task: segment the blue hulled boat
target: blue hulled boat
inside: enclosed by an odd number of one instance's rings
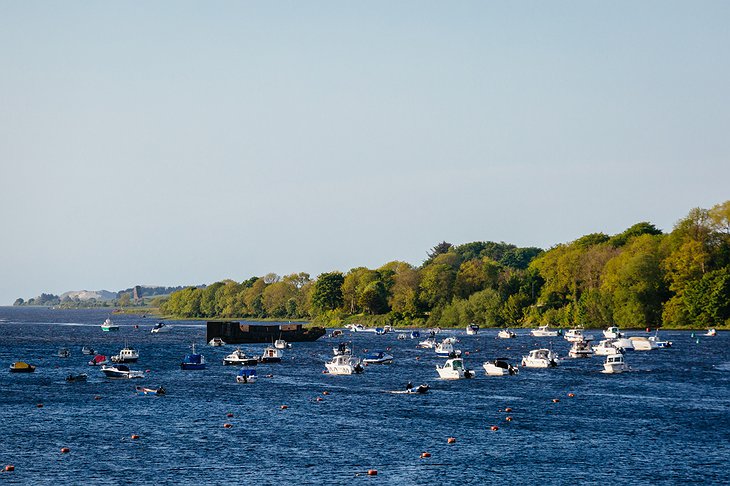
[[[200,370],[205,369],[206,365],[205,359],[203,355],[195,353],[195,346],[193,343],[192,348],[192,353],[186,355],[181,363],[181,370]]]

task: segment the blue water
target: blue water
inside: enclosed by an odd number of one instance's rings
[[[116,333],[103,333],[98,325],[111,314],[102,310],[68,311],[7,307],[0,310],[0,373],[0,467],[13,463],[15,472],[0,472],[0,484],[64,483],[69,484],[234,484],[354,484],[363,482],[389,484],[552,484],[617,482],[623,484],[728,483],[730,448],[730,332],[720,332],[717,337],[692,338],[689,332],[664,332],[662,336],[674,342],[672,349],[629,353],[626,360],[636,371],[617,375],[602,375],[602,358],[568,361],[552,370],[523,369],[516,377],[486,377],[481,366],[486,359],[505,356],[516,362],[530,349],[545,346],[551,339],[528,337],[525,331],[515,340],[496,340],[496,330],[483,330],[476,336],[466,336],[463,331],[443,332],[460,338],[457,348],[470,352],[465,364],[478,372],[475,380],[439,381],[434,365],[441,362],[431,350],[415,350],[416,340],[397,341],[394,334],[344,333],[353,340],[356,353],[391,348],[395,364],[368,367],[363,375],[331,376],[321,373],[336,341],[327,337],[313,343],[294,343],[281,364],[258,365],[259,382],[249,385],[235,384],[236,367],[223,367],[222,360],[234,347],[207,347],[203,322],[171,321],[175,328],[167,334],[150,334],[154,320],[137,316],[111,316],[122,329]],[[149,371],[143,380],[108,380],[79,351],[84,344],[112,356],[127,342],[140,351],[140,362],[131,368]],[[180,371],[179,362],[194,340],[210,364],[206,371]],[[384,391],[402,389],[407,382],[432,384],[432,392],[424,396],[391,394]],[[141,397],[134,394],[134,385],[165,386],[169,394],[163,397]],[[38,365],[34,374],[11,374],[5,370],[17,359]],[[66,383],[65,375],[83,372],[90,374],[87,383]],[[562,339],[552,339],[554,349],[565,356],[570,346]],[[71,358],[54,357],[60,346],[72,349]],[[252,353],[260,353],[263,345],[243,345]],[[365,475],[370,468],[378,471],[376,478]],[[431,458],[420,459],[421,452],[431,452]],[[511,406],[510,414],[499,411]]]

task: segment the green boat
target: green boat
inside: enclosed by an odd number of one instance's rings
[[[108,317],[101,326],[102,331],[106,332],[113,331],[118,331],[120,327],[116,325],[112,323],[112,322]]]

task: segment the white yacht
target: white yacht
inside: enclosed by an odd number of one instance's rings
[[[569,352],[569,357],[574,358],[589,358],[593,356],[593,351],[588,341],[575,341]]]
[[[100,369],[107,377],[112,378],[128,379],[139,378],[143,378],[144,374],[140,371],[133,371],[127,366],[123,364],[108,366],[104,366]]]
[[[284,339],[279,339],[274,342],[274,347],[278,349],[289,349],[291,348],[291,344],[287,343]]]
[[[215,337],[211,339],[208,344],[211,346],[220,347],[220,346],[224,346],[226,343],[219,337]]]
[[[223,359],[223,365],[236,365],[251,366],[255,366],[258,362],[257,358],[246,355],[240,348],[238,348]]]
[[[658,347],[656,343],[648,338],[644,337],[636,336],[630,338],[634,350],[639,351],[646,351],[658,349]]]
[[[531,335],[535,337],[556,337],[560,334],[558,330],[550,330],[548,325],[543,325],[545,326],[540,326],[536,329],[531,330]]]
[[[469,335],[475,335],[479,332],[480,326],[472,323],[466,326],[466,334]]]
[[[125,345],[125,347],[120,350],[119,354],[111,356],[111,361],[115,363],[132,363],[137,362],[139,358],[139,354],[136,350],[129,347]]]
[[[464,366],[463,359],[459,357],[448,359],[443,366],[436,366],[437,371],[441,379],[445,379],[452,380],[466,378],[471,378],[475,375],[473,371],[465,369]]]
[[[606,360],[604,364],[604,368],[603,373],[621,373],[630,370],[628,366],[625,362],[623,354],[615,354],[613,355],[607,355]]]
[[[554,352],[548,349],[538,349],[530,351],[528,356],[523,356],[522,363],[522,367],[535,368],[541,368],[556,367],[558,364],[558,357]]]
[[[511,375],[515,375],[519,373],[519,369],[515,366],[511,365],[506,358],[499,358],[491,362],[485,362],[483,366],[487,375],[494,376]]]
[[[596,356],[604,356],[623,353],[623,348],[617,346],[614,339],[607,339],[599,341],[601,342],[597,345],[592,348]]]
[[[589,341],[593,340],[593,336],[588,334],[584,334],[584,330],[581,326],[581,328],[576,328],[570,329],[565,333],[564,337],[567,341],[572,342]]]
[[[516,333],[507,328],[499,331],[497,337],[501,339],[508,339],[515,338],[517,337]]]
[[[605,338],[611,339],[615,339],[623,337],[623,333],[620,332],[619,328],[615,326],[612,326],[602,331]]]
[[[364,372],[364,367],[359,359],[355,358],[348,354],[340,354],[333,357],[331,361],[325,363],[325,366],[329,374],[336,375],[348,375],[360,373]]]

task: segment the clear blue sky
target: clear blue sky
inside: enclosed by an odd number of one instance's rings
[[[693,207],[709,207],[730,198],[730,1],[424,2],[263,1],[257,2],[46,2],[1,0],[0,13],[0,302],[77,289],[120,289],[136,284],[195,284],[268,273],[321,272],[363,265],[373,267],[398,258],[418,265],[434,243],[491,240],[545,248],[596,231],[615,233],[645,219],[667,231]]]

